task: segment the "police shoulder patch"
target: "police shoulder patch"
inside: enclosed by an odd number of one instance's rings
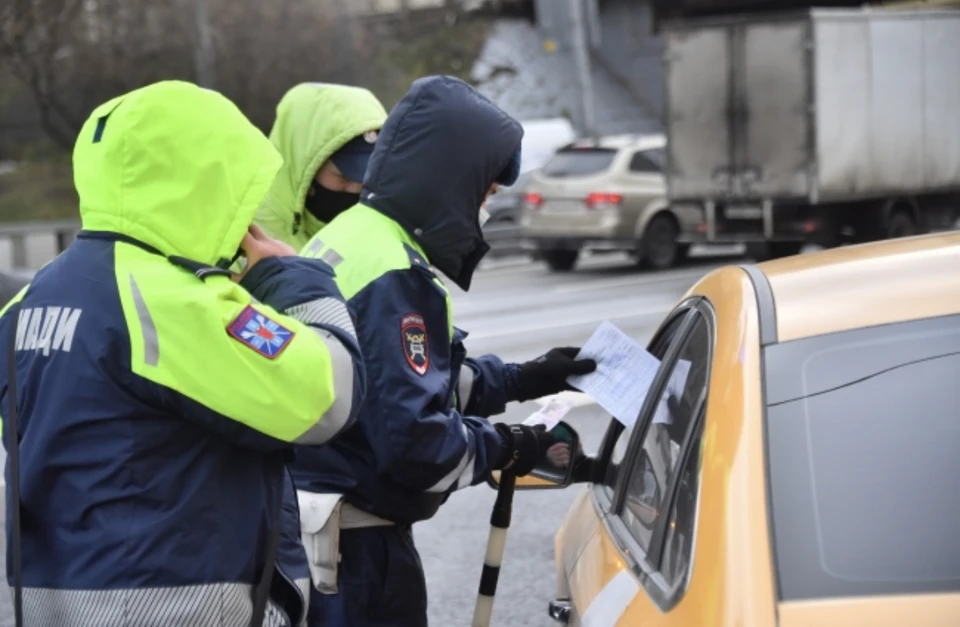
[[[269,359],[276,359],[293,339],[295,333],[248,304],[227,328],[229,335]]]
[[[418,314],[408,313],[401,318],[401,335],[402,345],[406,360],[414,372],[422,376],[427,372],[429,365],[429,351],[428,338],[423,317]]]

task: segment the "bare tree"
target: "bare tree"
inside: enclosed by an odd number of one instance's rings
[[[452,54],[447,43],[441,43],[443,25],[433,28],[400,16],[365,15],[353,4],[359,0],[165,0],[0,0],[0,61],[28,89],[36,105],[43,131],[60,146],[70,149],[82,123],[96,105],[119,94],[164,79],[192,80],[215,88],[233,100],[252,121],[265,131],[272,125],[277,103],[286,90],[298,82],[325,81],[365,85],[382,94],[406,90],[414,67],[426,69]],[[424,43],[397,55],[401,42],[422,39]],[[411,67],[400,70],[398,64],[405,61]],[[217,59],[214,73],[211,60]]]
[[[8,65],[12,73],[29,88],[37,105],[40,122],[46,133],[56,142],[65,147],[69,147],[80,124],[77,117],[66,104],[61,92],[62,62],[69,53],[69,25],[74,22],[82,6],[82,0],[4,0],[0,13],[0,56]]]

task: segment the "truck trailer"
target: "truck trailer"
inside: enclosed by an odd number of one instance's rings
[[[795,254],[807,242],[828,246],[953,228],[960,212],[960,11],[954,9],[864,9],[810,9],[782,14],[724,16],[664,23],[665,124],[667,135],[667,191],[671,203],[681,209],[700,208],[703,217],[695,231],[681,234],[682,241],[760,244],[766,258]]]

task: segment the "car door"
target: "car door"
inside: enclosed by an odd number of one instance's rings
[[[574,617],[570,624],[597,627],[632,624],[620,621],[628,615],[646,618],[645,608],[658,612],[674,594],[665,589],[682,580],[687,570],[699,461],[700,428],[713,342],[712,309],[699,297],[684,301],[666,320],[647,347],[662,362],[638,420],[629,426],[612,419],[601,446],[599,460],[604,476],[590,488],[594,507],[603,522],[596,537],[587,542],[574,563],[565,563],[574,605]],[[660,604],[648,600],[645,590],[650,574],[663,571],[671,582],[653,593]],[[673,525],[667,524],[667,517],[657,514],[660,510],[669,512]]]

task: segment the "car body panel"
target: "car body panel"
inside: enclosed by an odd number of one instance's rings
[[[617,540],[608,499],[599,497],[602,487],[589,486],[591,498],[579,495],[556,539],[559,593],[572,601],[571,624],[595,627],[720,625],[725,626],[776,626],[867,625],[889,627],[918,622],[935,626],[960,625],[960,594],[877,596],[782,603],[778,601],[769,521],[768,474],[766,470],[759,302],[754,284],[745,269],[729,266],[710,273],[689,290],[680,302],[702,295],[714,308],[715,338],[705,416],[699,491],[690,571],[683,595],[664,608],[650,592],[658,580]],[[759,264],[771,287],[779,342],[848,329],[960,313],[960,233],[921,236],[840,249]],[[637,586],[625,610],[618,603],[630,589],[630,580]]]
[[[777,328],[780,341],[784,341],[845,330],[950,314],[960,311],[960,232],[947,232],[830,249],[811,255],[801,255],[764,263],[758,266],[768,277],[777,306]]]

